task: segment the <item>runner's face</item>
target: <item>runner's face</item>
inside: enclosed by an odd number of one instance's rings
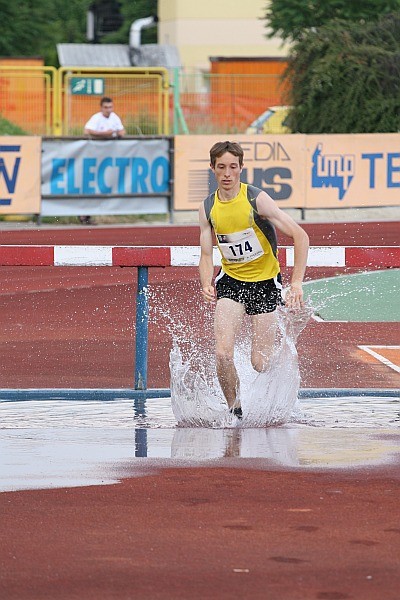
[[[227,152],[222,155],[223,156],[216,158],[215,167],[211,167],[215,175],[219,189],[223,190],[227,192],[233,191],[240,187],[240,176],[242,169],[239,164],[239,158],[231,153]]]
[[[101,111],[104,117],[108,118],[113,110],[113,103],[105,103],[101,105]]]

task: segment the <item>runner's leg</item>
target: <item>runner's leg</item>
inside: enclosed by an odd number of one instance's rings
[[[252,343],[251,360],[253,368],[259,372],[265,371],[267,367],[272,351],[276,336],[277,325],[276,324],[276,311],[273,312],[260,314],[251,316],[252,330]]]
[[[218,379],[229,407],[233,407],[239,391],[239,378],[234,363],[234,350],[235,338],[240,328],[245,310],[243,305],[228,298],[222,298],[217,301],[215,312],[214,327],[216,346],[216,363]]]

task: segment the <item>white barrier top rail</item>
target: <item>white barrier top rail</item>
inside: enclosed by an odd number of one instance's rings
[[[104,266],[137,267],[141,266],[154,267],[192,267],[198,265],[200,256],[200,246],[105,246],[83,245],[0,245],[0,266]],[[310,267],[387,267],[400,267],[400,248],[396,246],[324,246],[320,247],[310,247],[307,264]],[[281,267],[292,267],[294,262],[294,254],[293,247],[280,247],[279,252],[279,260]],[[218,249],[214,247],[214,265],[220,265],[220,257]]]

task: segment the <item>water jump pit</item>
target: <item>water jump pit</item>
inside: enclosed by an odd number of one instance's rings
[[[297,413],[286,425],[266,427],[248,427],[236,419],[229,427],[187,427],[177,426],[169,398],[143,400],[117,399],[112,401],[80,400],[40,400],[3,402],[0,436],[0,451],[2,458],[0,491],[113,484],[127,476],[140,476],[167,466],[242,466],[261,469],[280,468],[302,470],[355,468],[371,465],[376,466],[398,461],[400,452],[400,396],[393,390],[390,396],[345,396],[324,398],[306,397],[299,400]]]
[[[278,309],[276,342],[266,371],[258,374],[251,367],[248,345],[244,338],[236,343],[235,360],[240,377],[243,419],[239,420],[229,412],[218,384],[211,349],[202,348],[201,361],[195,344],[174,343],[170,356],[171,387],[164,396],[160,390],[151,397],[151,391],[140,393],[130,390],[24,390],[0,390],[1,411],[0,450],[3,461],[0,479],[0,491],[113,484],[126,477],[146,475],[163,467],[178,466],[224,466],[269,469],[323,470],[357,468],[397,462],[400,451],[400,390],[301,390],[296,339],[309,320],[313,310],[308,308],[295,313]]]

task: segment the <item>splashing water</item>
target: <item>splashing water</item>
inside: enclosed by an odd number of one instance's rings
[[[239,420],[229,412],[216,376],[215,361],[208,351],[201,358],[201,346],[196,350],[192,347],[188,358],[183,359],[179,337],[173,334],[173,346],[170,356],[171,388],[171,399],[173,411],[179,426],[234,427],[241,424],[245,427],[261,427],[280,424],[293,420],[296,416],[300,379],[297,353],[295,344],[298,336],[309,320],[313,312],[312,307],[308,306],[299,311],[290,311],[280,306],[277,310],[277,333],[271,357],[267,369],[259,374],[251,367],[249,346],[245,338],[240,339],[235,349],[235,362],[240,380],[240,395],[243,412],[243,420]]]
[[[278,335],[267,370],[257,374],[255,378],[247,388],[249,392],[248,396],[243,396],[241,400],[244,414],[243,422],[244,426],[261,426],[285,423],[293,419],[298,411],[298,392],[300,385],[300,377],[297,352],[295,344],[299,334],[305,327],[313,312],[311,307],[306,307],[299,311],[292,311],[279,307],[277,313]]]

